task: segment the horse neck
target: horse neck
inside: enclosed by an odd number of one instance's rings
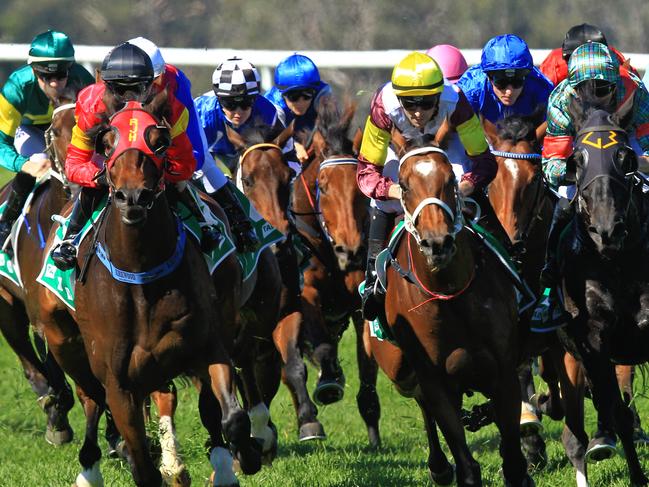
[[[110,205],[106,210],[108,214],[103,226],[104,240],[112,263],[117,267],[132,272],[140,272],[148,270],[164,262],[173,254],[177,240],[177,232],[176,219],[169,206],[163,193],[148,211],[146,220],[140,225],[127,225],[122,221],[120,212],[114,205]]]
[[[454,294],[465,288],[472,279],[475,271],[475,258],[472,239],[467,230],[463,229],[456,236],[456,242],[457,251],[449,263],[443,269],[431,269],[426,257],[420,250],[413,236],[406,232],[406,237],[400,246],[398,254],[400,263],[406,262],[408,258],[411,267],[411,271],[422,286],[430,291],[442,294]]]

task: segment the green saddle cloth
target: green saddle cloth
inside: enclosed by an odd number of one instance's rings
[[[255,251],[236,254],[243,271],[244,280],[248,279],[256,268],[260,254],[266,248],[283,239],[283,235],[262,218],[242,193],[238,191],[236,193],[244,210],[248,215],[259,240],[260,244]],[[65,305],[74,311],[74,292],[76,277],[76,268],[64,271],[57,268],[50,255],[49,249],[46,249],[46,258],[37,281],[52,291]],[[202,213],[206,224],[217,227],[222,237],[216,247],[208,253],[202,253],[211,274],[227,256],[236,251],[236,247],[225,230],[225,224],[212,213],[208,205],[201,199],[194,188],[187,186]],[[183,223],[187,231],[199,242],[202,235],[201,226],[190,210],[181,203],[174,211]],[[93,225],[98,221],[105,210],[108,201],[106,196],[100,203],[83,229],[75,243],[77,248],[88,235]],[[52,247],[61,242],[68,224],[68,220],[58,217],[61,224],[57,230]]]

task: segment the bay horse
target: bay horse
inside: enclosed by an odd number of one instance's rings
[[[443,151],[430,143],[430,138],[409,141],[397,151],[400,158],[399,181],[402,191],[402,204],[406,231],[393,252],[388,270],[385,303],[385,323],[397,346],[371,337],[371,350],[380,367],[403,394],[415,398],[422,410],[430,449],[428,467],[433,481],[447,485],[453,480],[453,469],[440,448],[435,423],[440,427],[457,466],[456,476],[458,485],[482,485],[480,467],[469,452],[460,415],[462,396],[466,391],[477,390],[492,398],[496,423],[501,435],[500,449],[506,485],[526,486],[535,485],[526,470],[526,462],[520,448],[520,393],[516,371],[519,336],[515,288],[497,258],[464,223],[458,186],[451,164]]]
[[[163,90],[144,108],[133,102],[110,118],[110,129],[101,138],[103,146],[108,149],[107,178],[110,188],[109,204],[94,229],[96,242],[83,241],[79,255],[85,255],[95,243],[100,255],[88,261],[85,280],[76,283],[75,312],[70,312],[45,286],[40,289],[41,319],[39,323],[57,360],[78,385],[86,416],[86,436],[79,457],[83,470],[79,478],[87,485],[100,485],[102,481],[99,469],[100,452],[97,446],[97,421],[105,403],[109,406],[118,429],[126,443],[135,483],[140,486],[160,485],[162,478],[149,456],[145,438],[142,402],[150,393],[163,387],[178,374],[190,374],[200,381],[199,408],[202,422],[209,432],[210,461],[216,470],[227,470],[220,462],[220,450],[227,451],[224,435],[245,473],[255,473],[261,466],[261,450],[256,440],[250,437],[250,420],[236,399],[231,361],[224,348],[221,327],[238,319],[233,301],[238,299],[240,266],[232,253],[219,266],[220,278],[232,282],[227,296],[218,296],[197,242],[187,237],[179,219],[171,212],[164,189],[165,152],[170,143],[169,128],[158,121],[165,115],[168,94]],[[215,475],[233,475],[229,472],[217,471]]]
[[[35,349],[29,336],[30,323],[37,323],[39,310],[36,277],[40,271],[40,263],[46,238],[52,225],[51,216],[59,211],[70,198],[70,189],[63,167],[74,121],[74,102],[79,87],[70,86],[62,96],[52,102],[54,108],[50,125],[45,132],[46,152],[53,163],[48,180],[44,180],[36,190],[29,204],[22,223],[12,241],[19,270],[13,280],[5,276],[0,276],[0,330],[8,343],[18,356],[26,377],[37,396],[38,403],[47,415],[46,441],[57,446],[72,441],[73,432],[66,415],[74,403],[73,395],[61,369],[47,349],[42,337],[37,331],[33,336]],[[7,184],[0,197],[0,202],[5,202],[10,188]],[[8,258],[3,254],[3,266]]]
[[[600,424],[615,432],[622,442],[632,485],[645,485],[649,482],[640,465],[633,440],[633,415],[621,396],[617,383],[614,364],[635,365],[649,360],[649,276],[649,253],[648,240],[649,203],[634,175],[638,166],[637,156],[628,145],[627,127],[632,110],[634,97],[630,96],[613,115],[600,108],[586,95],[581,100],[574,99],[568,108],[576,131],[573,155],[567,160],[567,178],[576,184],[575,217],[562,236],[559,248],[562,276],[561,284],[564,306],[572,318],[560,334],[565,347],[580,360],[586,373]],[[565,418],[575,451],[570,460],[575,464],[583,464],[583,454],[588,446],[588,438],[583,429],[583,417],[576,420]]]
[[[376,387],[377,365],[371,357],[360,311],[360,297],[357,291],[358,286],[364,279],[369,200],[360,191],[356,182],[357,162],[352,141],[347,136],[356,106],[349,103],[342,115],[333,102],[319,105],[316,125],[312,133],[299,134],[310,158],[303,164],[302,171],[294,183],[290,210],[295,219],[295,225],[312,253],[310,264],[304,272],[304,287],[302,293],[310,352],[313,362],[322,369],[312,396],[320,404],[330,404],[342,398],[344,391],[344,376],[337,357],[338,341],[352,319],[356,334],[356,347],[360,381],[359,390],[356,397],[359,411],[367,426],[370,446],[380,445],[379,424],[380,408]]]
[[[273,334],[273,341],[281,356],[284,365],[281,371],[281,378],[290,391],[297,415],[299,441],[325,438],[324,429],[317,418],[317,408],[309,396],[306,386],[307,370],[302,358],[301,340],[303,336],[303,312],[300,293],[300,271],[298,265],[298,257],[293,241],[297,234],[288,212],[292,181],[294,173],[284,159],[282,150],[293,134],[292,124],[282,131],[259,125],[256,120],[254,125],[239,133],[226,126],[226,135],[240,155],[236,174],[237,184],[266,221],[286,236],[284,241],[275,245],[275,252],[282,279],[279,319]]]

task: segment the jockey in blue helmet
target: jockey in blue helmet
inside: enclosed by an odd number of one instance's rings
[[[322,98],[331,95],[331,89],[329,85],[321,81],[318,69],[311,59],[303,55],[295,53],[282,61],[276,66],[274,78],[275,86],[263,96],[268,99],[278,107],[282,120],[287,127],[294,120],[294,131],[314,129],[317,113],[317,106]],[[296,143],[296,154],[301,161],[306,159],[306,153],[303,147]]]
[[[549,97],[553,87],[552,83],[534,66],[532,56],[524,40],[514,34],[505,34],[494,37],[487,42],[482,52],[481,63],[468,69],[457,84],[463,91],[476,114],[480,115],[482,119],[494,124],[508,116],[515,115],[527,116],[535,113],[539,114],[539,124],[545,121],[545,113]]]

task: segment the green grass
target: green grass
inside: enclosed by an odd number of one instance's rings
[[[356,409],[355,398],[358,382],[353,353],[353,333],[350,329],[342,339],[341,359],[347,375],[346,395],[341,403],[320,409],[319,417],[329,435],[326,441],[314,443],[298,443],[295,418],[287,391],[282,387],[270,410],[279,430],[279,454],[272,467],[265,467],[256,476],[240,478],[243,487],[261,486],[302,487],[311,486],[416,486],[429,485],[425,464],[428,452],[422,420],[414,402],[399,396],[384,376],[378,377],[382,411],[381,428],[383,446],[378,452],[367,449],[366,431]],[[45,417],[38,407],[15,356],[4,341],[0,341],[0,369],[2,373],[2,394],[0,398],[0,486],[15,487],[70,486],[79,470],[77,456],[84,430],[81,409],[77,404],[71,413],[71,421],[76,435],[72,444],[61,447],[50,446],[44,440]],[[210,467],[202,447],[207,435],[199,422],[195,392],[189,388],[180,391],[177,419],[177,429],[183,455],[196,486],[203,486]],[[538,486],[575,486],[573,470],[564,453],[560,440],[561,424],[544,418],[548,446],[549,464],[543,472],[534,475]],[[499,472],[498,435],[493,425],[467,437],[474,457],[480,462],[485,485],[502,485]],[[626,464],[620,456],[613,460],[590,467],[589,474],[592,486],[628,486]],[[117,460],[104,460],[102,470],[107,487],[133,485],[127,465]],[[588,432],[594,429],[592,406],[588,403]],[[649,407],[643,398],[638,403],[644,421]],[[646,451],[640,451],[645,470],[649,471]],[[310,391],[317,374],[310,368]],[[105,450],[106,445],[102,437],[101,447]]]

